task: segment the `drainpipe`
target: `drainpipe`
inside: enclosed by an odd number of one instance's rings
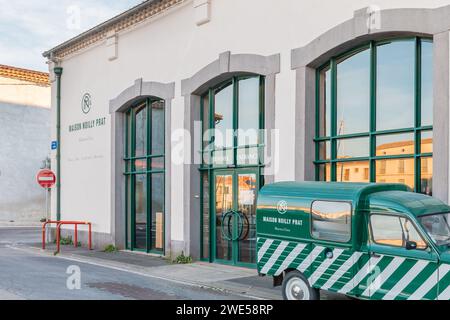
[[[56,106],[57,110],[56,118],[57,142],[58,144],[56,152],[56,162],[57,160],[56,169],[56,193],[57,191],[56,209],[57,221],[61,221],[61,77],[63,72],[63,68],[59,67],[55,67],[54,72],[56,76],[57,89],[56,98]]]

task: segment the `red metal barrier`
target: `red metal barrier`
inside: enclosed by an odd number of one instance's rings
[[[47,225],[52,224],[56,224],[57,226],[56,241],[57,245],[57,249],[56,253],[60,252],[61,229],[61,226],[66,225],[74,225],[75,229],[74,242],[74,246],[78,248],[78,226],[81,225],[88,225],[88,242],[89,250],[92,250],[92,225],[90,222],[70,221],[48,221],[43,224],[42,233],[42,247],[45,251],[45,233]]]

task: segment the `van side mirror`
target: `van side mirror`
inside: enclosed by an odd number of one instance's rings
[[[413,250],[417,249],[417,243],[413,241],[407,241],[406,244],[406,250]]]

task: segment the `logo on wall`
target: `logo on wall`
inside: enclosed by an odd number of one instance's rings
[[[81,104],[82,110],[84,114],[88,114],[90,111],[92,107],[92,98],[90,94],[88,93],[87,93],[83,95],[82,102]]]

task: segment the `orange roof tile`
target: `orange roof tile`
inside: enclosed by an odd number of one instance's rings
[[[0,77],[9,78],[34,83],[41,86],[50,86],[49,74],[48,73],[36,71],[8,66],[0,64]]]

